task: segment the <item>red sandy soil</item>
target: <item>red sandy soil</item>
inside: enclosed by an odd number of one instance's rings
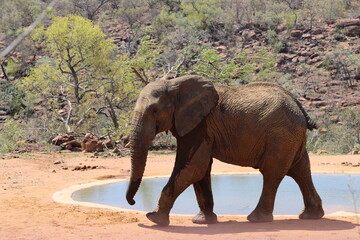
[[[171,225],[167,227],[158,227],[151,222],[141,213],[109,210],[56,203],[52,198],[53,193],[73,185],[111,178],[129,178],[130,158],[106,157],[94,158],[94,154],[74,153],[63,153],[45,154],[39,153],[14,157],[8,156],[0,156],[0,239],[122,239],[126,240],[177,239],[319,239],[360,239],[359,217],[353,215],[347,216],[340,216],[326,215],[322,220],[300,220],[295,216],[275,216],[275,220],[270,223],[250,223],[246,220],[246,216],[219,216],[219,223],[212,225],[196,225],[192,223],[190,216],[170,216]],[[360,155],[336,156],[321,156],[311,155],[312,171],[349,172],[360,173],[360,167],[355,167],[360,161]],[[175,155],[159,155],[151,154],[148,158],[145,176],[170,175]],[[251,169],[230,165],[215,161],[213,167],[213,173],[239,172],[256,171]],[[72,171],[75,166],[97,166],[97,168],[80,171]],[[351,162],[352,166],[345,166],[344,162]]]

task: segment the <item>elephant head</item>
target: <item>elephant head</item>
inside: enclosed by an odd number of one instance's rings
[[[199,76],[185,76],[169,80],[161,80],[152,82],[145,87],[141,92],[136,103],[132,124],[133,129],[130,137],[131,157],[131,177],[126,196],[127,201],[131,205],[135,204],[133,198],[139,188],[145,168],[149,145],[156,134],[164,131],[171,130],[176,136],[181,137],[185,135],[195,128],[211,111],[217,105],[218,95],[212,83]]]

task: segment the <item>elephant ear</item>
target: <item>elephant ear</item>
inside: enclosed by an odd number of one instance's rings
[[[175,118],[175,127],[177,132],[179,136],[184,136],[196,127],[211,111],[217,104],[218,100],[218,95],[212,83],[201,77],[197,76],[186,76],[170,80],[171,82],[175,83],[177,95],[176,98],[174,118]]]

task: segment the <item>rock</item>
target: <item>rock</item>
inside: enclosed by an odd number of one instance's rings
[[[340,117],[337,115],[333,115],[335,116],[330,116],[329,120],[333,123],[338,123],[340,121]]]
[[[319,61],[313,65],[317,68],[321,68],[323,65],[323,61]]]
[[[360,26],[360,18],[354,18],[352,19],[340,19],[336,22],[335,26],[339,28],[343,28],[348,26],[352,26],[355,25]]]
[[[311,106],[313,106],[317,108],[322,107],[327,105],[328,104],[324,101],[313,101],[312,103],[311,101]]]
[[[360,154],[360,151],[358,150],[354,150],[350,152],[349,151],[348,155],[356,155]]]
[[[62,148],[68,150],[72,150],[73,146],[71,144],[67,143],[63,143],[62,146]]]
[[[360,25],[358,26],[349,26],[344,28],[345,33],[349,36],[360,36]]]
[[[63,163],[60,161],[56,161],[52,164],[57,165]]]
[[[353,19],[341,19],[337,21],[336,26],[338,28],[344,29],[345,33],[350,36],[359,36],[360,34],[360,18],[355,18]]]
[[[60,109],[59,111],[58,109],[58,114],[62,116],[65,116],[68,112],[68,111],[64,109]]]
[[[71,153],[73,151],[69,150],[65,149],[66,150],[62,150],[59,152],[64,153]]]
[[[275,29],[276,32],[279,33],[285,31],[287,28],[285,24],[278,24]]]
[[[325,38],[326,37],[322,34],[318,34],[320,35],[315,35],[315,36],[311,38],[315,40],[320,40]]]
[[[304,34],[303,33],[302,38],[305,39],[311,38],[312,35],[308,33]]]
[[[298,60],[300,63],[304,63],[306,60],[306,58],[304,56],[300,56],[299,58],[298,56]]]
[[[99,140],[97,137],[90,133],[87,133],[81,143],[81,147],[84,152],[89,152],[102,151],[103,149],[103,145]]]
[[[76,147],[79,148],[81,147],[81,143],[80,143],[75,140],[71,140],[71,141],[66,142],[61,145],[64,146],[65,149],[71,149]],[[65,146],[70,145],[70,147],[68,148]]]
[[[323,33],[323,29],[317,28],[319,29],[314,29],[310,32],[315,35],[322,34]]]
[[[227,49],[227,47],[222,45],[220,46],[219,46],[216,48],[218,52],[222,53],[226,51]]]
[[[300,52],[298,53],[303,56],[307,56],[310,55],[308,50],[306,49]]]
[[[342,162],[341,165],[344,166],[352,166],[352,163],[350,162]]]
[[[115,146],[115,142],[113,141],[109,138],[106,139],[102,141],[101,140],[101,144],[105,147],[109,149],[113,149]]]
[[[323,154],[327,154],[330,152],[326,152],[328,151],[318,149],[318,151],[317,149],[315,153],[319,155]]]
[[[82,167],[80,166],[76,166],[75,169],[74,167],[72,171],[77,171],[82,169]]]
[[[327,130],[328,129],[322,128],[317,131],[321,134],[325,134],[329,131]]]
[[[250,40],[255,39],[257,38],[257,34],[255,30],[248,29],[244,29],[246,30],[243,30],[241,34],[246,40]]]
[[[346,35],[345,37],[343,34],[335,34],[334,37],[335,40],[341,42],[347,41]]]
[[[51,140],[51,143],[54,145],[62,145],[63,143],[71,141],[75,139],[74,136],[70,135],[60,135],[58,136],[57,136]]]
[[[309,58],[312,59],[320,57],[319,56],[319,54],[318,53],[314,53],[310,55]]]
[[[294,38],[301,38],[302,34],[302,31],[300,30],[293,30],[292,32],[291,30],[290,36]]]
[[[53,152],[60,152],[62,149],[63,148],[59,145],[53,145],[50,147],[50,151]]]

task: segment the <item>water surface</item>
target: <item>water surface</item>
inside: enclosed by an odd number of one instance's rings
[[[262,185],[262,176],[259,174],[224,174],[224,175],[212,175],[212,185],[215,205],[214,212],[219,214],[248,215],[256,206],[261,193]],[[128,182],[124,181],[82,189],[73,193],[72,198],[77,201],[81,201],[101,204],[128,209],[147,211],[151,211],[155,209],[162,189],[168,180],[168,178],[146,178],[141,184],[140,188],[135,197],[136,204],[130,207],[125,198],[125,194]],[[313,174],[313,180],[318,192],[322,199],[326,215],[336,211],[343,211],[354,212],[359,203],[360,185],[360,175],[340,174]],[[280,186],[276,197],[274,214],[281,215],[296,215],[300,213],[303,208],[303,202],[301,193],[299,187],[291,177],[285,177]],[[196,214],[199,210],[192,185],[177,198],[171,213],[174,214]]]

